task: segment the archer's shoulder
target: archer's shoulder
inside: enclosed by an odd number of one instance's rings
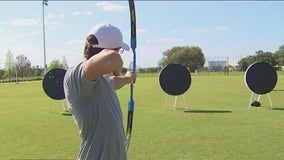
[[[102,52],[98,54],[106,55],[110,55],[114,57],[120,57],[120,55],[117,51],[108,49],[103,49],[105,50],[101,51]]]
[[[105,63],[109,62],[107,63],[113,63],[122,61],[122,59],[120,55],[117,51],[114,50],[104,49],[102,52],[94,56],[95,59],[104,61]],[[96,56],[98,57],[95,57]]]
[[[104,49],[104,50],[88,59],[85,64],[84,67],[85,74],[88,80],[92,80],[96,79],[101,76],[107,73],[117,72],[120,71],[123,64],[123,63],[122,59],[120,55],[117,51],[113,50]]]

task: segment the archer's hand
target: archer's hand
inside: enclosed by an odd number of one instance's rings
[[[129,83],[134,84],[136,80],[136,77],[137,75],[129,71],[127,71],[125,75],[125,77],[128,77],[129,79]]]

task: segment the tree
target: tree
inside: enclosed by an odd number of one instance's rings
[[[62,65],[63,69],[68,69],[68,67],[67,60],[65,56],[63,56],[62,61]]]
[[[39,76],[43,75],[44,69],[42,68],[38,65],[34,66],[32,68],[32,76],[38,77]]]
[[[277,63],[275,54],[274,54],[271,52],[265,52],[261,50],[257,51],[255,55],[247,56],[247,57],[240,60],[238,64],[239,68],[240,71],[244,71],[252,64],[256,62],[265,62],[271,64],[273,66],[275,66]]]
[[[284,66],[284,45],[283,45],[279,47],[278,51],[275,52],[275,59],[276,63],[280,66]]]
[[[57,59],[56,60],[52,60],[49,66],[48,67],[48,71],[49,71],[54,68],[63,68],[63,66],[61,62]]]
[[[250,65],[255,62],[256,62],[256,57],[251,55],[252,56],[247,56],[247,57],[242,59],[238,62],[238,66],[240,71],[245,71],[249,66]]]
[[[12,52],[9,50],[8,49],[6,56],[5,67],[7,78],[8,76],[10,80],[11,78],[15,73],[15,63]]]
[[[22,77],[26,77],[30,75],[32,70],[31,67],[31,63],[24,54],[17,56],[16,59],[16,71],[19,77],[24,78]]]
[[[5,71],[4,69],[0,69],[0,79],[3,79]]]
[[[273,66],[277,65],[276,64],[275,55],[274,57],[272,52],[265,52],[260,50],[260,51],[255,52],[257,53],[256,56],[256,61],[259,62],[265,62],[271,64]]]
[[[205,62],[204,54],[203,54],[201,49],[199,47],[195,46],[192,47],[186,46],[182,47],[174,47],[171,49],[164,52],[163,53],[163,57],[161,61],[159,62],[159,66],[162,67],[168,64],[173,63],[180,64],[188,68],[192,71],[198,70],[204,66]]]
[[[48,67],[48,71],[55,68],[59,68],[68,69],[68,66],[67,61],[65,56],[63,56],[62,61],[61,63],[60,60],[56,59],[51,61],[51,62]]]

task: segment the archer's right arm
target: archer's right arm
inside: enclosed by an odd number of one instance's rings
[[[117,51],[113,50],[104,49],[104,50],[97,54],[93,56],[89,59],[87,60],[85,65],[84,68],[85,75],[87,80],[95,80],[102,76],[103,75],[109,73],[113,73],[113,75],[118,76],[120,75],[122,67],[123,67],[123,63],[122,59],[120,55]]]

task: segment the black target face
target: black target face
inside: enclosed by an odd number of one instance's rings
[[[190,73],[187,68],[186,69],[183,65],[177,64],[169,64],[162,69],[159,76],[159,83],[163,91],[170,95],[180,95],[187,91],[189,89],[191,82],[191,78]]]
[[[55,68],[46,73],[46,74],[44,77],[43,84],[43,88],[46,94],[51,98],[56,100],[60,100],[65,98],[64,90],[63,86],[63,82],[66,71],[67,70],[65,70],[61,68]]]
[[[245,74],[245,82],[248,88],[253,92],[257,94],[265,94],[273,90],[273,89],[276,85],[277,81],[277,74],[274,68],[269,64],[265,62],[256,62],[249,66]]]

